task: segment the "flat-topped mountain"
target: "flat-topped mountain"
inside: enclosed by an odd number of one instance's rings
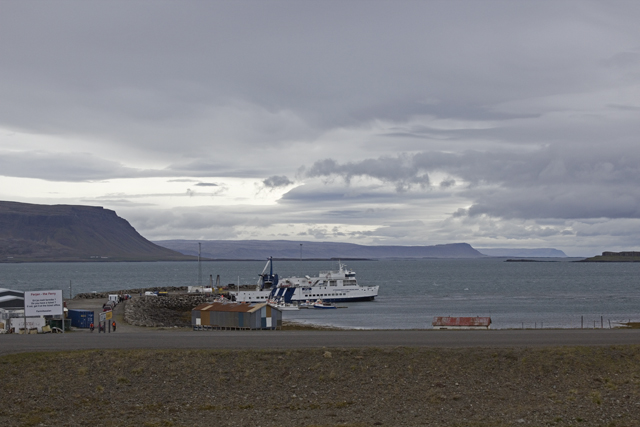
[[[159,245],[185,254],[198,255],[198,243],[201,243],[201,257],[213,259],[265,259],[269,257],[284,259],[297,259],[301,257],[305,259],[356,258],[374,259],[409,258],[479,258],[485,256],[466,243],[458,243],[429,246],[369,246],[347,243],[323,242],[308,242],[277,240],[264,241],[258,240],[244,240],[240,241],[224,240],[208,240],[204,241],[190,240],[166,240],[154,242]]]
[[[193,258],[157,245],[145,239],[125,220],[117,216],[114,211],[100,207],[65,205],[39,205],[14,202],[0,201],[0,262],[67,261],[138,261],[189,260]]]

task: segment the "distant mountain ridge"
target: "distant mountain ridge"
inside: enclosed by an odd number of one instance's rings
[[[568,257],[563,251],[552,248],[539,248],[535,249],[515,248],[477,248],[478,251],[485,255],[496,257]]]
[[[66,205],[42,205],[0,201],[0,262],[64,261],[147,261],[170,260],[188,260],[193,258],[154,244],[143,237],[125,220],[117,216],[115,212],[101,207]]]
[[[378,259],[403,258],[480,258],[485,256],[466,243],[458,243],[429,246],[367,246],[349,243],[325,242],[307,242],[280,240],[263,241],[259,240],[244,240],[240,241],[224,240],[161,240],[154,243],[181,253],[191,255],[198,255],[198,243],[201,243],[202,250],[201,254],[202,258],[219,259],[265,259],[269,257],[291,259],[297,259],[301,257],[305,259],[355,258]]]

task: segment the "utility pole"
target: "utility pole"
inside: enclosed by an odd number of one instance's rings
[[[199,246],[198,255],[198,286],[202,286],[202,277],[201,258],[201,244],[199,241],[198,246]]]

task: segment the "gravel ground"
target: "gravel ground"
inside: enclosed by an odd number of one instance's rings
[[[183,426],[202,425],[239,426],[378,426],[638,426],[640,418],[640,346],[609,347],[430,349],[426,348],[261,350],[99,350],[13,354],[0,357],[0,426],[69,425]]]
[[[186,350],[116,349],[14,354],[0,356],[0,426],[85,426],[182,426],[205,425],[234,426],[542,426],[640,426],[640,345],[620,345],[595,347],[461,348],[390,347],[382,348],[328,348],[277,350]],[[122,321],[122,304],[114,312],[118,323],[118,334],[148,331]],[[101,300],[73,300],[69,307],[101,311]],[[202,340],[217,339],[213,335],[203,334]]]

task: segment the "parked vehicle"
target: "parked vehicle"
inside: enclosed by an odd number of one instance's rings
[[[111,301],[107,301],[103,306],[103,311],[111,311],[115,308],[116,304],[114,301],[110,300]]]

